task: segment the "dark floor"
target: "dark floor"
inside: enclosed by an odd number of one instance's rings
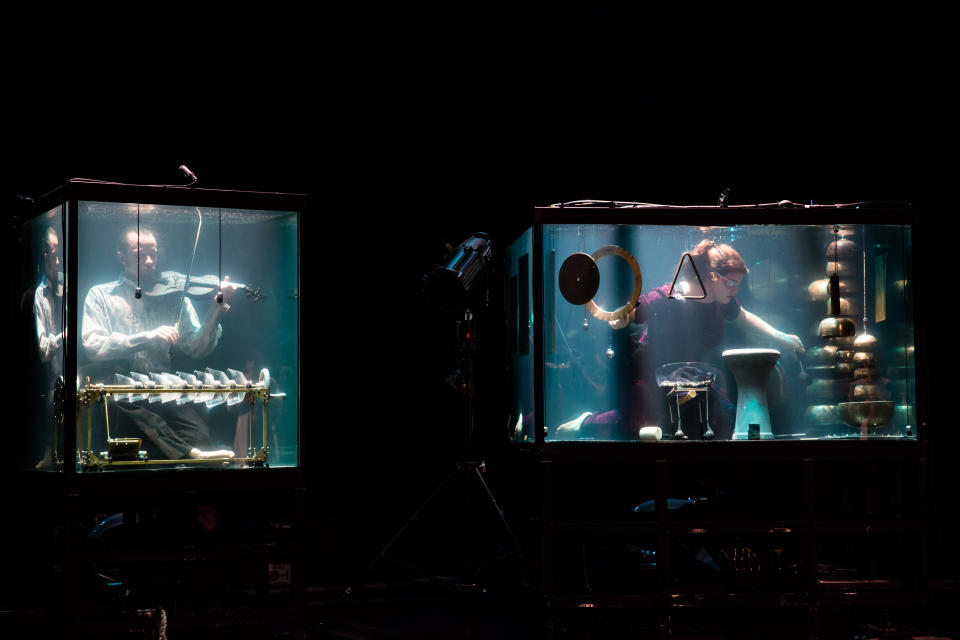
[[[448,505],[442,494],[388,549],[383,548],[421,502],[369,510],[356,518],[308,508],[302,576],[305,586],[297,597],[285,578],[296,544],[283,491],[259,497],[192,493],[149,500],[138,496],[135,526],[116,526],[95,539],[89,527],[125,504],[96,501],[81,511],[73,541],[47,506],[25,500],[14,512],[26,514],[18,545],[9,547],[0,593],[0,638],[159,638],[161,607],[166,614],[168,640],[331,638],[374,640],[400,638],[509,640],[513,638],[610,639],[631,638],[853,640],[873,638],[960,637],[960,581],[941,578],[928,595],[913,589],[910,602],[880,592],[838,593],[811,606],[802,591],[777,599],[769,589],[755,589],[755,597],[730,596],[719,582],[710,594],[692,590],[660,602],[652,595],[631,600],[548,598],[534,590],[537,558],[515,554],[491,510],[478,508],[471,521],[473,556],[466,557],[459,536],[463,493],[451,490]],[[605,584],[655,594],[657,590],[636,577],[648,576],[649,567],[630,562],[630,556],[608,555],[617,563],[597,565],[579,553],[560,556],[554,566],[592,567],[589,591],[600,595]],[[952,575],[951,541],[934,546],[934,576]],[[525,549],[536,549],[538,529],[518,517],[511,519]],[[81,549],[82,560],[73,560],[73,586],[65,586],[64,548]],[[201,526],[216,515],[219,524],[208,529]],[[469,579],[436,578],[463,574]],[[730,583],[742,589],[749,583]]]
[[[235,594],[226,602],[207,602],[202,608],[189,605],[166,609],[121,598],[80,606],[73,613],[78,624],[63,629],[61,615],[41,608],[25,611],[0,611],[0,637],[127,638],[160,638],[161,615],[166,615],[166,637],[171,640],[264,639],[295,638],[381,640],[401,638],[509,640],[515,638],[623,639],[644,638],[682,638],[686,640],[718,640],[779,638],[864,640],[868,638],[959,638],[960,632],[955,607],[958,592],[943,585],[931,598],[930,618],[924,624],[922,606],[892,602],[881,605],[848,604],[810,609],[803,605],[670,607],[667,618],[660,618],[656,606],[587,607],[555,606],[530,590],[492,593],[486,590],[420,580],[401,583],[363,585],[351,594],[344,594],[344,587],[308,587],[300,604],[295,604],[288,590],[272,589],[265,595],[246,594],[246,602]]]

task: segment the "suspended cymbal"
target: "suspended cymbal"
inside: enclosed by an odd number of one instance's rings
[[[846,238],[842,238],[828,244],[827,255],[828,260],[853,260],[860,257],[860,250],[858,245],[854,242]]]
[[[854,336],[856,332],[856,326],[854,322],[848,318],[836,317],[829,317],[822,320],[819,326],[818,333],[821,338],[838,337]]]
[[[837,349],[834,345],[830,345],[823,347],[819,346],[808,349],[804,355],[804,361],[808,369],[811,367],[828,366],[832,366],[835,362]]]
[[[859,316],[861,312],[859,300],[841,297],[839,300],[839,316]],[[831,303],[829,299],[826,302],[826,312],[828,315],[831,311]]]
[[[842,278],[847,278],[859,275],[859,270],[856,264],[857,263],[845,261],[830,261],[826,263],[826,274],[828,278],[831,276],[836,275]]]
[[[808,294],[811,300],[819,302],[829,300],[829,280],[825,278],[826,279],[817,280],[811,283],[807,288]]]
[[[877,350],[878,344],[877,338],[870,334],[864,333],[856,336],[854,343],[854,347],[856,351],[865,352],[873,352]]]
[[[872,427],[881,427],[889,424],[895,413],[895,405],[892,401],[876,400],[845,402],[838,404],[841,417],[846,424],[855,427],[867,426]]]

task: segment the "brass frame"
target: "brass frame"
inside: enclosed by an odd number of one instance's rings
[[[82,470],[91,471],[114,467],[142,467],[158,465],[203,465],[220,464],[232,466],[239,464],[261,467],[267,465],[269,457],[267,405],[272,397],[285,397],[284,393],[271,394],[269,390],[269,374],[261,374],[261,382],[249,386],[227,387],[148,388],[131,385],[120,385],[88,384],[78,390],[77,403],[77,461]],[[170,459],[114,460],[96,454],[92,449],[92,414],[95,403],[103,403],[108,444],[110,440],[108,409],[108,400],[111,396],[133,394],[204,394],[211,393],[243,393],[250,410],[249,446],[246,457],[227,457]],[[254,453],[254,408],[258,400],[262,406],[262,438],[259,449]],[[86,450],[82,430],[82,411],[86,408]]]
[[[625,318],[632,312],[640,296],[642,289],[642,275],[636,258],[628,251],[622,247],[615,245],[607,245],[595,251],[591,255],[596,262],[603,257],[610,255],[616,255],[624,259],[630,266],[634,276],[634,288],[628,300],[625,304],[613,311],[607,311],[599,307],[592,299],[585,304],[586,310],[595,317],[603,321],[613,321]]]

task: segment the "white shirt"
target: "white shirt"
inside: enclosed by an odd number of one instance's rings
[[[122,275],[116,282],[101,284],[91,288],[84,301],[82,324],[82,344],[88,356],[95,361],[116,360],[124,362],[132,371],[143,372],[169,370],[170,345],[163,340],[147,340],[147,333],[159,327],[176,325],[182,298],[183,308],[178,328],[179,338],[174,348],[193,358],[201,358],[212,352],[218,343],[222,332],[219,322],[211,321],[202,326],[191,302],[179,292],[160,296],[143,295],[140,299],[135,298],[135,285]],[[227,305],[217,305],[211,312],[220,316],[226,309]]]
[[[35,321],[38,348],[41,362],[47,363],[54,378],[62,374],[62,357],[63,333],[60,329],[61,325],[62,298],[53,294],[49,283],[45,279],[35,290],[33,310]]]

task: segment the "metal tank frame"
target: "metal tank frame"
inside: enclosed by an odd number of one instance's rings
[[[589,459],[613,457],[623,459],[697,458],[702,457],[793,458],[811,454],[820,457],[825,452],[838,447],[857,457],[917,456],[929,449],[929,375],[922,304],[924,279],[914,277],[913,314],[915,347],[917,435],[915,439],[854,441],[829,440],[680,442],[664,440],[656,442],[611,441],[599,442],[545,440],[544,338],[545,288],[543,233],[545,224],[641,224],[647,226],[694,226],[783,225],[824,226],[876,224],[910,226],[914,248],[911,269],[915,275],[918,251],[927,241],[918,211],[908,203],[870,202],[830,205],[801,205],[786,201],[762,205],[728,206],[670,206],[612,201],[579,201],[534,209],[532,227],[533,352],[534,442],[511,444],[521,450],[529,448],[538,454],[555,459]]]
[[[195,188],[187,186],[134,185],[73,179],[32,202],[28,215],[17,220],[17,226],[24,224],[57,206],[65,206],[67,229],[74,230],[66,236],[66,262],[64,266],[66,290],[66,327],[76,327],[78,322],[78,245],[79,201],[90,201],[121,203],[135,202],[145,204],[289,211],[297,213],[297,274],[299,291],[300,269],[300,242],[308,197],[302,194]],[[156,472],[167,473],[162,467],[186,465],[187,461],[127,459],[115,460],[95,454],[89,438],[84,442],[82,425],[84,409],[88,420],[94,405],[105,402],[109,396],[132,391],[122,386],[64,384],[62,388],[63,452],[78,452],[75,465],[69,460],[61,461],[59,473],[23,471],[32,476],[52,476],[57,484],[64,482],[68,491],[93,480],[93,476],[123,477],[131,490],[140,485],[152,486]],[[261,469],[254,483],[262,483],[265,476],[274,476],[269,486],[304,485],[307,457],[307,436],[297,422],[297,464],[291,467],[268,468],[269,452],[265,433],[259,447],[254,446],[252,428],[250,435],[252,450],[245,456],[233,458],[210,458],[190,461],[196,469],[183,484],[191,486],[228,486],[232,482],[246,483],[240,478],[248,472],[244,467]],[[252,414],[255,403],[261,403],[265,432],[267,406],[272,395],[259,383],[233,391],[242,392]],[[64,378],[69,380],[77,378],[78,344],[76,340],[67,340],[65,353]],[[108,474],[88,473],[112,467],[130,469],[151,467],[149,477],[136,473]],[[223,485],[210,479],[225,473],[232,478]],[[184,392],[184,389],[150,389],[150,393]],[[302,351],[300,319],[297,315],[298,351]],[[298,386],[302,386],[300,364],[298,359]],[[171,478],[182,478],[182,474],[169,473]],[[197,388],[193,393],[210,392]]]

